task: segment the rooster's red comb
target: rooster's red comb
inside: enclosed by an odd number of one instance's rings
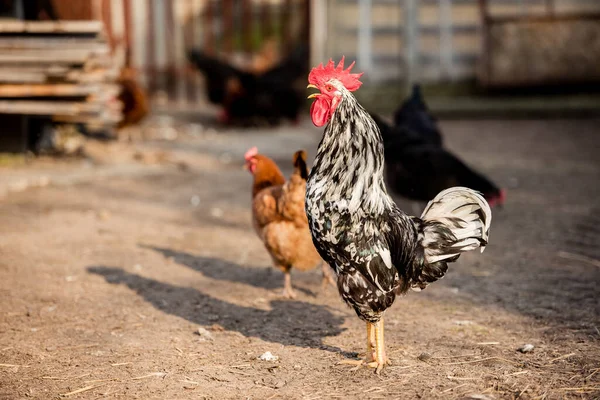
[[[322,63],[312,69],[308,77],[309,83],[318,86],[322,85],[331,79],[334,78],[340,81],[348,91],[356,91],[363,83],[359,80],[363,73],[358,73],[354,74],[350,72],[356,62],[354,62],[346,69],[344,69],[344,62],[345,58],[343,55],[336,68],[334,61],[331,59],[324,67]]]
[[[244,156],[245,160],[249,160],[251,159],[258,154],[258,151],[256,145],[248,150],[247,151]]]

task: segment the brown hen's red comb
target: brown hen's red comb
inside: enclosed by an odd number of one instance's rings
[[[355,74],[349,73],[355,64],[354,62],[346,69],[344,69],[344,63],[345,57],[343,56],[336,68],[334,61],[331,59],[324,67],[322,63],[312,69],[308,77],[309,83],[317,86],[321,86],[331,79],[335,78],[341,82],[347,90],[352,91],[359,89],[362,83],[359,79],[364,73],[357,73]]]
[[[253,147],[248,150],[247,151],[244,156],[245,160],[249,160],[258,154],[258,151],[256,146],[254,147]]]

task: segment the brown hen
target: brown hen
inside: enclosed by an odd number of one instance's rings
[[[252,195],[253,226],[271,256],[274,265],[284,273],[284,285],[283,296],[289,298],[296,298],[295,292],[292,287],[290,271],[292,267],[302,271],[311,270],[320,264],[323,271],[323,287],[329,283],[335,286],[335,282],[329,274],[328,267],[323,261],[314,247],[308,227],[308,222],[304,207],[305,201],[306,181],[308,174],[305,151],[297,151],[293,158],[294,171],[287,182],[280,170],[273,160],[258,153],[255,146],[245,153],[246,167],[254,176]]]

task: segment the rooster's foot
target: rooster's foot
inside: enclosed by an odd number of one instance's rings
[[[377,361],[376,360],[366,364],[366,366],[371,368],[375,368],[376,370],[375,369],[376,374],[379,374],[384,367],[384,366],[392,364],[390,360],[386,358],[382,363],[381,363]]]
[[[355,367],[350,369],[350,371],[356,371],[362,367],[375,368],[375,371],[378,375],[386,365],[391,365],[391,360],[387,359],[383,362],[379,362],[370,357],[369,358],[358,360],[343,360],[338,363],[338,365],[350,365]]]

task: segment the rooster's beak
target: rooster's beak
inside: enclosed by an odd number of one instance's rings
[[[310,95],[309,94],[308,99],[309,99],[317,97],[321,93],[314,93]],[[319,88],[317,86],[313,84],[309,84],[307,87],[308,90],[310,88],[317,89]]]

